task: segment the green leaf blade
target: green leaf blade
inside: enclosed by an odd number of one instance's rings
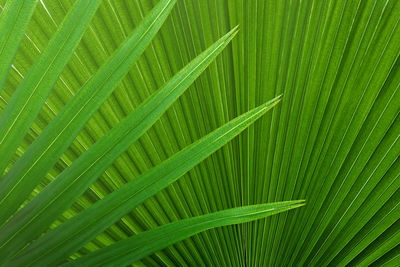
[[[0,204],[2,208],[0,211],[0,224],[9,218],[17,209],[46,174],[50,170],[79,133],[89,119],[110,95],[115,87],[129,70],[134,62],[138,59],[159,29],[168,15],[174,5],[175,1],[169,0],[163,0],[153,10],[131,34],[121,46],[105,64],[89,80],[66,105],[60,113],[50,123],[16,163],[11,168],[0,182]]]
[[[19,46],[37,4],[38,0],[8,0],[0,16],[0,93],[1,91]]]
[[[71,57],[96,10],[100,4],[102,0],[85,1],[87,0],[77,0],[58,30],[29,71],[0,116],[0,153],[1,157],[0,164],[0,174],[2,174],[37,115],[58,78]]]
[[[63,265],[64,266],[125,266],[175,243],[201,232],[212,228],[235,224],[243,223],[259,219],[296,208],[300,207],[304,205],[304,201],[288,201],[286,202],[281,202],[247,206],[225,210],[192,218],[181,220],[146,231],[89,254]]]
[[[165,111],[190,85],[225,47],[236,34],[236,28],[224,36],[190,63],[185,69],[177,74],[167,83],[111,130],[64,171],[37,196],[10,219],[0,231],[0,257],[5,258],[16,252],[26,244],[39,235],[81,195],[120,155],[148,129],[150,128]]]
[[[31,264],[38,265],[55,264],[75,251],[111,225],[117,220],[133,209],[145,200],[152,196],[175,181],[192,168],[230,140],[236,136],[278,103],[282,97],[279,96],[229,122],[176,154],[155,167],[147,171],[141,175],[107,196],[45,235],[39,239],[23,251],[21,255],[16,258],[17,264]]]

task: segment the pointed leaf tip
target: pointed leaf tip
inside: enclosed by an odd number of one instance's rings
[[[228,209],[166,224],[138,234],[86,255],[73,261],[69,262],[61,266],[95,266],[99,265],[114,266],[123,266],[128,265],[144,257],[175,243],[212,228],[248,222],[256,220],[293,209],[302,204],[294,205],[303,201],[294,201],[288,201],[245,206]]]
[[[217,41],[218,42],[223,40],[224,42],[228,43],[235,37],[238,32],[238,25],[236,26],[228,32]]]

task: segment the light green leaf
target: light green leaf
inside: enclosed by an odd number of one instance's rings
[[[11,168],[0,182],[0,221],[0,225],[4,222],[16,211],[19,206],[28,196],[69,146],[89,119],[110,95],[116,86],[126,74],[134,63],[143,52],[161,26],[174,5],[175,0],[162,0],[154,9],[130,35],[117,51],[113,55],[85,84],[67,104],[60,113],[56,116],[16,163]]]
[[[43,236],[26,248],[16,258],[15,262],[10,262],[10,266],[14,264],[23,265],[29,264],[39,266],[56,264],[95,237],[110,226],[116,221],[147,199],[163,189],[175,181],[192,168],[245,129],[279,102],[282,97],[279,96],[225,124],[211,133],[182,150],[153,168],[145,172],[117,190],[108,195],[88,208]]]
[[[8,0],[0,15],[0,93],[6,78],[9,71],[18,48],[32,15],[38,1],[39,0]]]
[[[179,220],[239,206],[303,199],[307,199],[307,206],[236,226],[211,229],[136,261],[135,266],[336,266],[352,265],[399,266],[400,190],[400,1],[396,0],[306,0],[192,0],[178,0],[159,32],[109,97],[95,113],[61,156],[56,152],[54,160],[48,153],[46,169],[56,160],[56,164],[44,175],[28,175],[37,186],[22,204],[20,210],[32,200],[45,199],[42,190],[124,118],[168,81],[176,73],[217,39],[236,25],[241,29],[237,36],[192,85],[139,139],[115,160],[87,190],[70,206],[75,192],[65,193],[65,207],[69,206],[42,234],[61,225],[127,183],[225,123],[280,94],[285,96],[282,103],[178,180],[144,202],[103,231],[84,244],[77,242],[76,253],[66,253],[61,262],[71,261],[136,234]],[[17,171],[22,157],[30,167],[29,156],[34,148],[29,148],[74,95],[108,59],[161,0],[103,0],[81,41],[33,123],[27,122],[30,128],[15,152],[7,151],[0,159],[12,157],[7,163],[7,170],[24,176],[25,170]],[[32,16],[0,94],[0,114],[10,102],[15,91],[77,0],[41,0]],[[16,226],[7,225],[11,235],[20,229],[29,241],[27,221],[36,214],[27,208],[13,221]],[[2,7],[17,0],[0,0]],[[78,183],[76,194],[88,186]],[[44,222],[45,211],[37,215]],[[46,148],[34,145],[39,152]],[[56,214],[49,208],[50,218]],[[33,233],[41,232],[39,227]]]
[[[94,252],[63,265],[61,266],[125,266],[135,262],[155,252],[198,233],[216,227],[247,222],[259,219],[296,208],[305,205],[304,201],[289,201],[287,202],[281,202],[247,206],[225,210],[192,218],[181,220],[143,232],[104,248]]]
[[[0,175],[2,175],[10,160],[36,117],[59,76],[68,62],[77,46],[97,8],[102,0],[85,1],[87,0],[77,0],[73,7],[64,20],[57,32],[49,42],[16,90],[8,104],[0,115]]]
[[[228,33],[206,50],[148,99],[111,130],[63,172],[37,196],[12,217],[0,231],[0,258],[6,258],[11,254],[16,252],[34,238],[38,236],[92,184],[118,157],[148,129],[152,126],[171,104],[177,99],[225,47],[235,35],[237,29],[235,28]]]

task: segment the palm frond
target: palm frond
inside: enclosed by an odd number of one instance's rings
[[[160,246],[151,246],[135,251],[135,266],[339,266],[349,265],[397,266],[399,261],[400,123],[400,62],[400,2],[395,0],[382,1],[312,0],[253,0],[179,0],[168,3],[168,11],[160,11],[167,0],[121,0],[99,1],[44,0],[36,1],[0,0],[3,11],[0,16],[0,138],[0,169],[4,175],[0,180],[0,196],[10,195],[0,207],[3,233],[36,215],[29,207],[48,194],[49,198],[62,187],[59,178],[80,175],[79,167],[92,162],[91,152],[103,142],[115,152],[104,164],[98,164],[96,172],[82,180],[83,185],[68,193],[61,209],[39,215],[47,222],[29,238],[16,239],[10,258],[27,260],[27,251],[38,244],[51,248],[44,235],[37,240],[33,237],[44,231],[56,233],[108,199],[156,170],[164,173],[161,167],[178,155],[187,155],[180,160],[192,166],[141,199],[87,237],[54,258],[77,263],[126,244],[133,247],[142,238],[149,236],[160,242]],[[305,198],[307,206],[241,224],[178,235],[171,244],[157,239],[158,232],[200,219],[235,207],[232,211]],[[238,25],[240,30],[228,45],[229,35],[221,48],[185,82],[175,95],[149,106],[158,107],[135,134],[118,142],[109,136],[129,117],[138,112],[174,79],[178,84],[193,58],[211,53],[207,48]],[[229,133],[229,122],[282,94],[281,103],[219,149],[211,149],[212,139],[208,134],[222,127]],[[191,154],[180,154],[207,137],[203,144],[211,154],[202,161]],[[52,59],[57,63],[44,84],[39,79]],[[9,190],[20,180],[29,185],[24,192]],[[134,35],[146,30],[152,28],[140,42]],[[91,5],[89,17],[83,16],[85,5]],[[75,119],[74,111],[82,107],[85,111]],[[17,247],[32,242],[24,250],[18,251]],[[75,32],[73,39],[61,33]],[[41,89],[29,98],[37,84]],[[58,42],[63,40],[71,45],[62,47]],[[35,165],[47,146],[49,150]],[[58,57],[53,51],[65,51]],[[124,264],[132,263],[120,257]]]
[[[177,221],[139,234],[116,243],[88,255],[66,264],[64,266],[76,266],[117,265],[121,266],[130,264],[148,255],[177,242],[205,230],[226,225],[246,222],[268,216],[299,207],[304,205],[303,201],[291,201],[287,202],[255,205],[230,209],[196,217]]]
[[[16,0],[12,1],[7,1],[0,16],[0,89],[3,87],[5,80],[10,69],[14,58],[20,43],[35,9],[38,0],[30,0],[26,1],[20,0]]]

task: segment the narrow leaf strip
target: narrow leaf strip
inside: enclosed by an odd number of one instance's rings
[[[1,91],[8,73],[10,69],[20,43],[35,9],[38,0],[8,0],[0,16],[0,93]]]
[[[67,64],[101,1],[102,0],[77,0],[71,10],[67,15],[60,27],[44,49],[12,96],[8,104],[0,115],[0,175],[3,173],[10,160],[29,129],[62,71]]]
[[[304,205],[304,201],[290,201],[256,205],[247,206],[225,210],[197,217],[181,220],[158,227],[131,237],[104,248],[91,253],[78,259],[61,266],[126,266],[135,262],[151,254],[196,234],[209,229],[222,226],[247,222],[259,219],[302,206]]]
[[[233,29],[194,60],[154,94],[118,124],[66,169],[51,183],[40,192],[37,196],[10,219],[0,231],[0,258],[4,258],[17,251],[33,239],[38,236],[82,194],[118,157],[148,129],[152,126],[165,111],[189,86],[224,48],[235,35],[237,29]]]
[[[145,172],[125,185],[94,204],[90,207],[46,234],[26,248],[10,265],[22,265],[26,266],[30,265],[41,266],[54,265],[70,255],[91,240],[141,203],[174,182],[192,168],[245,129],[274,106],[280,101],[280,96],[246,113],[231,121],[194,143],[190,145],[173,156],[151,169]],[[68,185],[64,185],[66,191]]]
[[[112,92],[116,86],[143,52],[161,26],[171,10],[176,0],[162,0],[130,35],[108,61],[101,67],[66,105],[63,109],[56,117],[43,131],[40,135],[15,164],[11,168],[0,182],[0,225],[11,216],[45,175],[54,165],[63,153],[69,146],[78,134],[85,124]]]

